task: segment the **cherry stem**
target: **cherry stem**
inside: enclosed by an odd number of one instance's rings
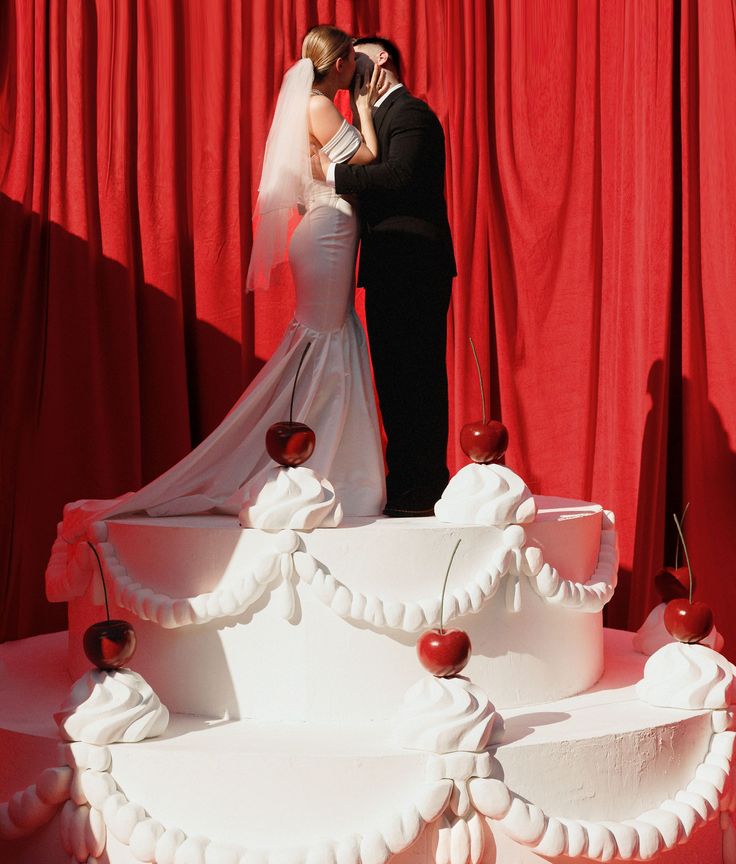
[[[293,385],[290,404],[289,423],[292,424],[294,398],[298,379],[301,368],[307,352],[312,343],[310,342],[305,347],[300,359],[297,369]]]
[[[90,541],[86,541],[88,546],[91,548],[96,558],[103,587],[104,599],[107,621],[110,621],[107,589],[100,558],[94,545]]]
[[[675,561],[675,569],[678,569],[679,556],[680,540],[679,536],[676,544]],[[682,513],[680,517],[680,526],[684,521],[685,516],[689,507],[689,501],[685,506]]]
[[[444,634],[443,620],[444,622],[444,600],[447,583],[451,567],[457,550],[461,542],[459,538],[454,548],[449,562],[444,580],[441,597],[440,620],[440,633]]]
[[[472,338],[469,335],[469,339],[477,370],[479,380],[482,405],[482,410],[483,416],[482,423],[486,425],[486,405],[485,400],[483,379],[480,365],[478,357]]]
[[[680,521],[678,519],[676,514],[673,514],[673,516],[686,559],[689,576],[689,599],[690,605],[692,605],[693,585],[692,572],[687,548],[682,530]]]

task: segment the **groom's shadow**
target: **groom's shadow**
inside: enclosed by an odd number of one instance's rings
[[[720,413],[709,397],[705,383],[697,384],[687,378],[682,378],[683,445],[677,464],[670,465],[679,483],[680,501],[669,501],[667,548],[673,549],[676,542],[676,529],[671,514],[689,505],[684,525],[689,557],[695,579],[695,599],[707,603],[714,612],[715,623],[725,640],[725,654],[736,660],[736,619],[731,613],[736,607],[736,581],[729,576],[736,556],[736,456]]]
[[[663,564],[663,511],[666,507],[666,485],[668,445],[668,404],[671,412],[672,402],[666,391],[667,383],[663,360],[657,360],[651,365],[647,380],[647,393],[650,399],[650,405],[645,421],[640,452],[638,489],[636,504],[633,546],[633,568],[619,568],[618,582],[614,596],[604,609],[604,622],[608,626],[624,629],[637,629],[658,600],[652,577]]]
[[[617,589],[604,614],[606,625],[635,630],[640,626],[648,613],[661,600],[654,587],[654,576],[662,565],[674,565],[677,536],[672,513],[681,514],[689,502],[689,506],[684,525],[689,554],[696,581],[696,598],[709,604],[714,611],[716,626],[726,640],[726,654],[733,656],[736,649],[736,621],[726,612],[736,607],[736,582],[720,578],[736,555],[736,493],[736,456],[720,413],[708,396],[707,388],[683,376],[666,381],[664,361],[658,360],[651,365],[647,386],[652,403],[646,419],[642,441],[633,556],[633,571],[621,568]]]

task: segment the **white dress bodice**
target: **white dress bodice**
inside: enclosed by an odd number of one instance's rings
[[[354,295],[354,274],[358,235],[358,219],[350,202],[336,193],[333,184],[313,180],[305,194],[306,213],[293,234],[289,249],[289,259],[296,287],[296,302],[295,317],[298,322],[317,331],[332,331],[340,328],[352,311]],[[357,129],[343,120],[339,130],[321,149],[333,162],[348,161],[361,144],[361,136]]]

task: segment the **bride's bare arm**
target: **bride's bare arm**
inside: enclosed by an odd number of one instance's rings
[[[310,99],[309,110],[309,121],[310,133],[313,144],[320,148],[332,140],[342,126],[344,119],[332,101],[324,96],[314,96]],[[374,153],[370,151],[363,141],[349,161],[354,164],[365,165],[374,161],[375,157]]]

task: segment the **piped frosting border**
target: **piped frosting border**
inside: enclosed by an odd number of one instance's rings
[[[308,537],[288,528],[269,535],[274,548],[235,584],[190,597],[176,598],[153,590],[131,579],[108,537],[106,522],[93,523],[87,537],[95,543],[103,564],[103,571],[113,588],[118,605],[140,618],[170,629],[244,614],[268,590],[282,615],[289,619],[296,609],[295,584],[300,581],[310,586],[322,602],[343,618],[353,623],[414,633],[427,627],[437,627],[440,619],[440,598],[434,594],[421,601],[402,601],[354,591],[333,576],[326,565],[307,552]],[[550,604],[587,613],[598,613],[612,596],[617,583],[618,547],[611,514],[604,512],[599,553],[594,572],[585,583],[563,579],[555,568],[546,563],[541,549],[526,545],[526,532],[521,525],[511,525],[503,530],[503,544],[471,580],[449,592],[445,601],[445,621],[479,611],[507,580],[506,602],[510,609],[519,610],[519,579],[526,578],[538,596]],[[52,602],[71,599],[84,593],[94,572],[92,559],[76,547],[87,542],[86,538],[69,545],[59,531],[46,573],[47,595]]]
[[[613,858],[650,860],[688,838],[700,825],[721,816],[723,830],[733,832],[732,816],[736,803],[728,791],[736,734],[731,728],[723,729],[721,712],[713,712],[713,731],[708,750],[688,785],[658,807],[623,821],[593,821],[550,816],[509,789],[503,781],[491,777],[492,763],[490,753],[456,752],[428,757],[427,781],[418,797],[382,824],[362,833],[322,841],[318,845],[288,850],[292,864],[325,864],[336,860],[359,864],[384,864],[416,840],[424,830],[437,831],[437,853],[445,849],[449,861],[465,861],[468,850],[476,850],[472,860],[480,861],[485,841],[483,822],[495,823],[516,842],[544,855],[581,856],[604,861]],[[171,862],[177,854],[196,864],[220,861],[240,862],[255,855],[262,864],[282,863],[284,850],[248,850],[222,846],[205,836],[189,837],[178,827],[164,826],[120,790],[112,773],[111,748],[75,742],[64,746],[65,765],[45,771],[34,786],[16,793],[9,802],[0,804],[0,837],[8,840],[30,835],[61,808],[61,836],[64,849],[82,862],[103,853],[109,831],[138,861]]]

